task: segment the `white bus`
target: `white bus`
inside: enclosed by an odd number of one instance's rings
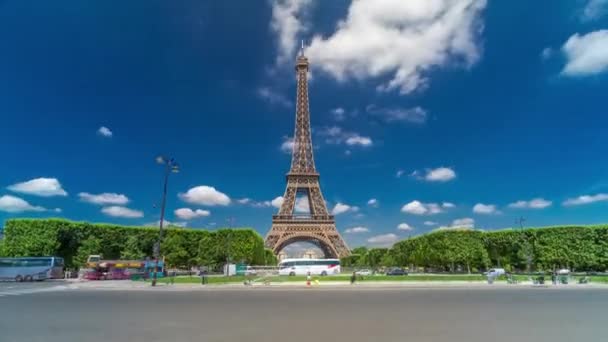
[[[297,259],[283,259],[279,264],[279,275],[287,275],[291,276],[298,275],[306,275],[310,272],[311,275],[319,275],[323,276],[335,274],[339,274],[341,270],[340,267],[340,259],[315,259],[299,258]]]

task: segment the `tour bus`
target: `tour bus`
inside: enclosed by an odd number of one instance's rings
[[[0,280],[13,280],[18,282],[25,281],[38,281],[53,278],[63,278],[63,272],[64,262],[63,258],[57,257],[23,257],[19,258],[0,258]]]
[[[310,272],[311,275],[319,275],[323,276],[335,274],[339,274],[341,270],[340,267],[340,259],[317,259],[299,258],[297,259],[283,259],[279,264],[279,275],[287,275],[291,276],[298,275],[306,275]]]

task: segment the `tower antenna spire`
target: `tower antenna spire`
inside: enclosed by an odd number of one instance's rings
[[[304,40],[301,40],[301,54],[303,57],[304,53]]]

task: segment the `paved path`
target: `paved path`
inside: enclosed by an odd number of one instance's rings
[[[348,287],[290,288],[210,287],[204,290],[162,287],[125,291],[117,287],[112,290],[94,290],[83,284],[72,284],[65,290],[45,291],[22,296],[0,297],[0,341],[5,342],[80,342],[115,341],[119,342],[190,341],[218,342],[223,341],[312,341],[361,342],[366,341],[464,342],[601,341],[606,335],[606,309],[608,305],[608,290],[596,288],[518,288],[496,287],[474,288],[364,288]]]

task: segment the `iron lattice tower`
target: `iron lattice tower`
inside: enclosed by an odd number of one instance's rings
[[[287,175],[287,184],[282,205],[277,216],[273,214],[272,226],[266,237],[265,242],[266,247],[272,249],[276,254],[286,246],[294,242],[303,241],[311,242],[319,247],[328,258],[338,258],[348,256],[350,251],[336,228],[334,216],[329,213],[319,185],[319,174],[316,170],[313,154],[313,148],[311,136],[307,75],[309,68],[309,63],[302,51],[298,57],[295,66],[297,82],[296,116],[291,167]],[[303,194],[307,197],[310,212],[307,216],[294,214],[297,194]]]

